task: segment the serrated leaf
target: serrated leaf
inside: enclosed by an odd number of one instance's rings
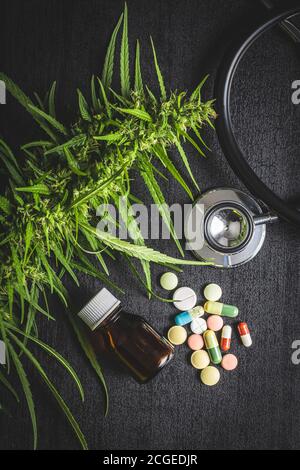
[[[146,157],[142,157],[143,164],[143,168],[141,171],[142,176],[147,187],[154,202],[157,206],[162,218],[172,237],[181,255],[184,256],[184,253],[175,231],[173,223],[171,219],[170,212],[167,205],[164,197],[160,187],[155,178],[153,173],[152,166],[149,162]]]
[[[151,101],[152,101],[153,105],[157,105],[157,100],[154,94],[146,84],[146,89]]]
[[[15,184],[20,185],[24,184],[24,181],[22,177],[16,168],[8,161],[7,160],[0,152],[0,158],[4,163],[7,168],[10,175],[10,176]]]
[[[46,133],[51,137],[53,141],[56,141],[57,139],[55,135],[47,125],[45,119],[41,114],[43,111],[36,107],[32,101],[13,81],[3,73],[0,73],[0,80],[4,81],[8,90],[17,101],[32,115],[35,120]],[[39,112],[35,111],[38,110]]]
[[[125,3],[124,11],[123,26],[122,38],[120,56],[120,71],[121,93],[123,97],[129,97],[130,91],[130,83],[129,56],[128,33],[128,13],[127,4]]]
[[[37,92],[34,92],[34,95],[36,99],[37,103],[41,110],[42,109],[43,111],[47,111],[45,109],[45,107],[43,100],[40,97]]]
[[[29,108],[32,112],[34,114],[38,115],[51,125],[54,129],[58,130],[61,134],[66,135],[68,134],[66,128],[59,122],[54,118],[37,107],[33,105],[29,104]]]
[[[0,195],[0,210],[6,214],[9,215],[11,212],[11,204],[9,200],[5,197]]]
[[[111,88],[109,89],[112,94],[122,105],[126,107],[130,105],[131,104],[130,100],[124,97],[123,97],[116,92]]]
[[[25,333],[14,325],[6,323],[6,327],[10,330],[12,330],[25,337],[29,340],[36,344],[43,349],[50,355],[56,359],[66,370],[70,375],[74,381],[79,391],[82,401],[84,401],[84,391],[79,378],[77,374],[74,369],[66,359],[49,345],[37,338]]]
[[[98,141],[103,141],[112,142],[120,140],[122,137],[122,135],[118,133],[113,133],[111,134],[105,135],[93,136],[94,139]]]
[[[6,143],[1,139],[0,140],[0,149],[3,153],[11,162],[16,168],[16,169],[20,170],[19,164],[16,159],[12,151]]]
[[[70,208],[71,209],[76,207],[88,201],[90,198],[95,196],[101,191],[105,188],[120,175],[121,175],[124,170],[126,166],[126,164],[124,164],[121,168],[106,180],[100,183],[100,185],[94,189],[76,199],[72,204]]]
[[[103,85],[100,79],[98,77],[98,80],[102,95],[106,111],[109,118],[111,117],[111,109],[106,93]]]
[[[204,153],[192,137],[186,132],[182,130],[180,130],[179,133],[187,140],[191,143],[198,152],[200,155],[205,157],[205,155]]]
[[[35,357],[23,343],[14,335],[10,332],[9,334],[10,336],[18,346],[21,350],[28,358],[36,369],[51,392],[61,408],[72,427],[83,449],[87,450],[87,443],[83,434],[78,424],[70,410],[61,396],[53,384],[48,377],[46,373],[38,361]],[[35,449],[36,447],[36,439],[35,441]]]
[[[76,136],[64,143],[48,150],[43,154],[46,156],[55,153],[63,153],[64,149],[67,148],[72,148],[84,143],[86,139],[86,135],[80,134]]]
[[[182,177],[180,173],[175,166],[169,157],[165,149],[157,145],[158,146],[154,146],[154,151],[157,156],[160,160],[161,162],[172,175],[179,183],[183,188],[191,199],[194,200],[193,195],[189,187]]]
[[[0,141],[0,159],[1,159],[8,170],[11,176],[15,183],[20,185],[24,184],[24,181],[20,173],[19,165],[17,161],[10,148],[1,140]]]
[[[152,37],[150,37],[153,54],[155,67],[158,80],[161,94],[161,98],[164,100],[166,100],[167,96],[163,78],[158,62],[156,53]]]
[[[99,113],[100,111],[99,102],[97,96],[95,84],[95,77],[96,76],[92,75],[91,82],[91,95],[92,105],[95,113]]]
[[[55,256],[61,264],[66,270],[70,275],[76,284],[78,286],[79,286],[79,282],[76,275],[75,274],[70,265],[70,262],[66,258],[64,255],[57,246],[53,245],[51,248]]]
[[[54,81],[50,89],[49,94],[48,104],[49,108],[49,114],[54,118],[56,118],[55,101],[56,83],[56,81]]]
[[[37,252],[40,259],[45,269],[48,276],[49,285],[50,285],[51,292],[56,291],[59,295],[65,305],[66,306],[67,306],[67,302],[66,298],[67,296],[67,292],[64,286],[59,278],[48,262],[46,257],[44,253],[40,250],[37,247]]]
[[[77,253],[80,259],[82,260],[82,252],[93,255],[96,257],[103,269],[107,277],[108,275],[109,277],[109,272],[106,264],[102,255],[104,249],[102,246],[99,250],[98,247],[98,240],[96,240],[90,236],[90,234],[81,229],[81,232],[85,237],[91,247],[93,251],[87,250],[81,246],[77,241],[76,244],[81,251],[78,250]]]
[[[205,148],[209,151],[211,151],[211,150],[207,145],[201,136],[195,125],[194,126],[193,124],[192,129],[194,133]],[[205,154],[204,156],[206,157]]]
[[[86,100],[82,93],[78,88],[77,90],[78,96],[78,100],[79,108],[82,119],[86,121],[91,122],[91,117],[89,112],[89,108]]]
[[[133,240],[135,244],[141,246],[145,246],[145,242],[141,231],[132,213],[131,206],[127,198],[123,199],[119,205],[118,197],[115,197],[115,203],[119,209],[120,214],[130,236]],[[151,275],[150,262],[143,260],[141,260],[141,264],[143,269],[146,281],[146,285],[149,293],[150,292],[152,287],[151,280]],[[124,203],[122,202],[126,203],[126,208]]]
[[[87,336],[85,331],[80,323],[74,315],[69,312],[68,317],[77,337],[82,348],[89,361],[101,383],[103,387],[105,393],[106,401],[106,409],[105,413],[107,416],[109,405],[109,397],[107,387],[102,371],[101,367],[98,361],[94,350],[91,344],[90,340]]]
[[[33,444],[35,450],[37,447],[37,423],[36,418],[35,407],[30,385],[26,374],[22,364],[19,358],[12,345],[8,342],[7,344],[12,360],[14,364],[23,389],[27,404],[31,420],[33,431]]]
[[[47,185],[43,183],[40,183],[35,185],[24,187],[16,187],[15,190],[19,192],[32,193],[39,194],[48,195],[51,193]]]
[[[51,142],[42,140],[38,140],[38,141],[31,142],[23,145],[21,146],[21,150],[25,150],[33,148],[46,147],[52,146],[54,144]]]
[[[72,267],[80,272],[81,272],[88,275],[98,279],[100,280],[109,287],[114,289],[121,293],[124,293],[114,282],[110,281],[107,275],[102,273],[98,269],[93,266],[91,267],[85,266],[77,262],[72,262]]]
[[[0,80],[4,81],[5,83],[6,88],[13,97],[24,107],[30,112],[29,108],[29,104],[33,104],[33,103],[29,97],[13,82],[10,78],[3,73],[0,73]]]
[[[67,146],[66,148],[65,146],[64,151],[69,167],[73,172],[74,173],[79,176],[84,176],[87,174],[81,170],[78,163]]]
[[[198,184],[195,179],[190,166],[187,156],[180,142],[174,134],[174,141],[177,148],[184,164],[194,184],[198,191],[200,191]]]
[[[152,122],[152,118],[148,112],[138,109],[118,108],[120,112],[131,115],[140,119],[148,122]]]
[[[27,224],[25,234],[25,249],[23,261],[23,264],[26,264],[27,257],[29,250],[31,242],[33,235],[33,226],[30,220]]]
[[[114,60],[116,40],[123,18],[123,14],[122,14],[119,19],[115,28],[112,34],[106,54],[102,75],[102,82],[104,87],[108,90],[110,87],[112,82],[114,65]]]
[[[9,316],[12,321],[13,318],[13,312],[14,294],[14,288],[11,281],[12,280],[8,280],[6,284],[6,289],[8,302]]]
[[[138,39],[136,45],[135,64],[135,81],[134,88],[137,93],[142,94],[144,93],[142,76],[140,62],[140,45]]]
[[[191,98],[192,100],[198,98],[199,96],[201,100],[201,98],[200,93],[202,88],[206,82],[209,77],[209,75],[206,75],[201,81],[197,87],[195,89],[191,95]]]
[[[25,278],[20,259],[19,258],[16,247],[12,244],[10,247],[12,258],[14,271],[15,271],[19,286],[20,291],[23,292],[23,288],[25,287],[26,289],[26,285],[24,285]]]
[[[174,258],[154,250],[151,248],[144,246],[138,246],[125,240],[120,239],[112,235],[107,232],[102,231],[98,229],[83,225],[84,228],[89,231],[95,235],[106,244],[113,249],[119,251],[132,257],[145,260],[151,262],[166,264],[167,263],[177,265],[212,265],[212,262],[193,261],[187,260]]]

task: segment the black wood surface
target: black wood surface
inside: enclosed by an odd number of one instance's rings
[[[251,328],[254,344],[251,350],[242,349],[235,335],[233,349],[239,357],[239,370],[223,374],[218,387],[208,388],[200,385],[199,374],[189,364],[189,352],[186,346],[176,349],[176,358],[158,378],[143,386],[138,385],[117,365],[104,357],[102,362],[110,394],[110,411],[108,417],[103,416],[103,393],[94,374],[84,357],[64,316],[64,309],[54,299],[51,306],[58,322],[40,321],[40,336],[63,353],[76,369],[85,387],[86,401],[81,405],[77,391],[62,369],[43,355],[38,355],[77,417],[92,449],[268,449],[300,447],[300,406],[299,401],[300,367],[291,363],[292,341],[300,338],[300,293],[299,284],[300,252],[299,233],[287,224],[281,223],[269,228],[265,245],[255,261],[230,272],[201,267],[186,267],[180,276],[180,284],[193,287],[201,298],[203,285],[210,281],[218,282],[223,288],[225,301],[239,306],[241,319],[245,319]],[[66,121],[74,117],[77,86],[87,92],[91,75],[100,73],[107,44],[114,25],[123,7],[123,0],[26,0],[2,0],[0,4],[0,69],[10,76],[30,95],[34,90],[43,94],[54,79],[58,81],[59,116]],[[292,46],[279,31],[274,30],[263,37],[247,55],[239,71],[233,96],[235,124],[239,140],[254,168],[267,184],[285,198],[300,197],[299,172],[300,143],[299,120],[300,107],[291,103],[291,83],[300,77],[300,66]],[[260,10],[258,2],[242,0],[128,0],[131,49],[137,36],[141,39],[143,57],[142,64],[149,83],[153,86],[155,78],[149,44],[149,34],[153,36],[167,85],[172,88],[191,90],[207,72],[211,74],[205,93],[207,98],[212,96],[214,79],[223,45],[239,21]],[[79,447],[68,425],[49,394],[28,366],[38,411],[39,447],[43,449],[74,449]],[[175,313],[173,308],[156,300],[149,302],[137,281],[132,278],[126,266],[118,263],[111,266],[111,277],[127,292],[122,298],[123,304],[135,313],[142,314],[160,331],[166,332]],[[202,189],[222,185],[241,186],[225,161],[215,135],[207,129],[205,137],[212,150],[206,160],[197,157],[192,149],[188,148],[192,168]],[[23,399],[19,406],[10,403],[11,419],[0,415],[0,448],[5,449],[32,448],[32,438],[27,408]],[[24,111],[9,96],[7,105],[0,107],[0,132],[13,148],[34,137],[32,123]],[[101,287],[101,283],[82,277],[81,289],[69,285],[76,310]],[[168,202],[188,202],[176,183],[171,179],[165,187]],[[178,255],[171,241],[159,241],[152,245],[173,255]],[[136,194],[150,202],[138,180],[135,184]],[[153,268],[155,284],[163,268]]]

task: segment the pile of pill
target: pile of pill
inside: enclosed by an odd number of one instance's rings
[[[175,289],[173,296],[173,304],[180,312],[175,317],[175,325],[170,328],[168,332],[168,340],[174,345],[178,346],[187,342],[188,347],[193,351],[191,355],[191,365],[200,371],[200,379],[205,385],[212,386],[217,384],[220,379],[220,371],[216,366],[220,365],[225,371],[231,371],[237,368],[238,364],[238,360],[236,356],[228,352],[231,346],[232,328],[229,324],[224,324],[224,318],[235,319],[239,312],[237,307],[221,303],[222,291],[221,287],[214,283],[208,284],[205,288],[203,293],[206,300],[203,306],[197,305],[197,296],[193,289],[189,287],[180,287],[176,289],[178,283],[178,279],[176,274],[167,272],[162,275],[160,279],[161,287],[170,291]],[[246,347],[250,347],[253,342],[246,322],[238,322],[237,328],[242,344]],[[192,331],[188,336],[187,327]],[[220,337],[219,341],[216,332]],[[207,315],[206,319],[202,318]]]

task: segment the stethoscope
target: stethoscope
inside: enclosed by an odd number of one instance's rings
[[[197,224],[197,228],[203,235],[203,242],[191,249],[197,258],[203,260],[211,260],[216,267],[229,268],[241,265],[251,260],[260,250],[264,242],[266,234],[266,224],[282,219],[300,228],[300,211],[284,201],[266,186],[257,176],[247,162],[244,155],[239,147],[234,135],[231,117],[230,100],[233,80],[240,61],[248,50],[259,37],[274,26],[279,25],[293,40],[299,47],[300,43],[300,30],[294,22],[296,15],[300,14],[299,1],[287,2],[282,6],[275,9],[269,0],[262,0],[268,10],[266,17],[262,19],[259,24],[252,25],[247,32],[243,31],[231,46],[220,67],[215,87],[215,93],[218,118],[216,122],[216,128],[220,145],[227,160],[236,174],[251,194],[232,188],[219,188],[208,191],[200,195],[189,214],[186,226],[187,247],[194,234],[190,228]],[[199,212],[201,216],[199,223]]]

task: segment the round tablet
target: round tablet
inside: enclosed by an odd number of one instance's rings
[[[203,348],[204,344],[204,342],[202,336],[197,334],[193,334],[188,337],[187,343],[190,349],[194,351],[200,350]]]
[[[209,366],[207,367],[201,371],[200,377],[203,384],[210,386],[216,385],[219,382],[220,378],[220,374],[219,370],[215,367],[211,366]]]
[[[176,308],[182,311],[186,311],[191,309],[195,306],[197,301],[197,297],[193,289],[192,289],[188,287],[180,287],[174,292],[173,297],[173,303]]]
[[[187,336],[187,333],[185,329],[181,326],[174,326],[170,328],[168,332],[168,338],[171,343],[175,345],[179,345],[183,344],[186,340]]]
[[[191,363],[194,368],[199,369],[205,369],[210,363],[210,359],[208,353],[204,350],[199,350],[194,352],[193,352],[191,356]]]
[[[222,360],[221,365],[225,370],[230,371],[235,370],[238,364],[238,360],[237,357],[233,354],[227,354],[223,356]]]
[[[196,318],[191,322],[190,327],[193,333],[197,334],[201,334],[205,332],[207,329],[207,323],[203,318],[197,317],[199,318]]]
[[[221,317],[217,315],[213,315],[207,318],[207,325],[208,329],[209,329],[216,332],[221,330],[223,326],[224,323],[222,317]]]
[[[212,283],[206,286],[204,290],[204,296],[207,300],[212,301],[217,301],[221,298],[222,294],[222,290],[220,286],[216,284]]]
[[[162,288],[169,291],[174,289],[177,287],[178,283],[178,278],[176,274],[172,272],[165,272],[160,278],[160,284]]]

